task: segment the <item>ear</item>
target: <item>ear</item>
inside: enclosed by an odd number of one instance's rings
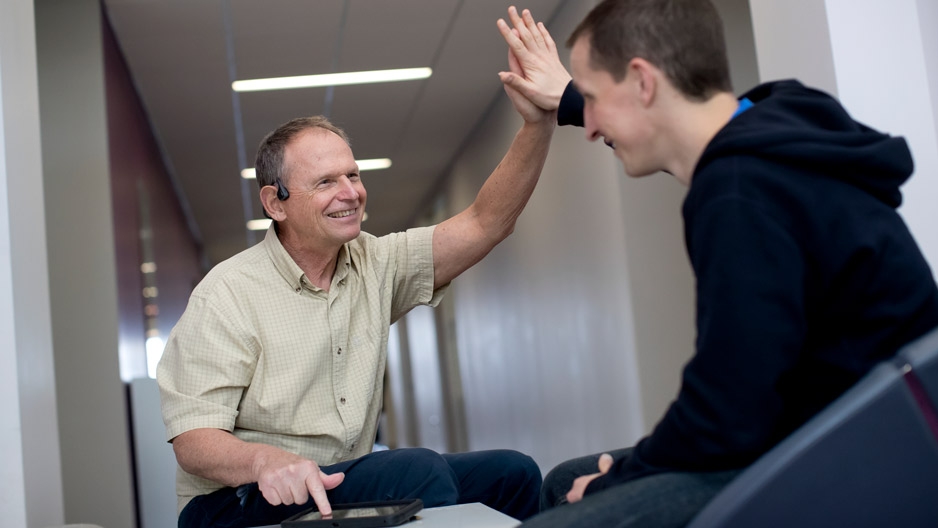
[[[636,84],[636,88],[639,99],[644,106],[648,107],[654,102],[659,86],[659,80],[660,70],[646,60],[638,57],[636,57],[629,62],[627,75],[632,75]]]
[[[282,221],[287,217],[283,209],[283,201],[278,199],[276,186],[270,185],[260,188],[260,197],[261,203],[269,216],[276,221]]]

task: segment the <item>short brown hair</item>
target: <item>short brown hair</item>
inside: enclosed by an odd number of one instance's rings
[[[319,128],[335,133],[348,144],[351,144],[347,135],[341,128],[334,125],[325,116],[313,116],[296,118],[280,126],[264,138],[259,145],[255,163],[255,169],[258,186],[262,188],[268,185],[274,185],[285,180],[283,165],[284,154],[287,144],[301,132],[308,129]]]
[[[570,48],[582,37],[589,38],[591,66],[609,72],[618,83],[626,76],[628,63],[635,57],[643,58],[662,70],[672,84],[690,100],[707,100],[716,92],[733,92],[722,25],[718,12],[709,0],[604,0],[592,10],[573,32],[566,44]]]

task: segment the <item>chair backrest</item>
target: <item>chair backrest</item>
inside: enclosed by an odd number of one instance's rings
[[[922,338],[899,351],[899,357],[906,362],[905,371],[906,379],[919,402],[933,431],[938,435],[938,328]]]
[[[687,528],[776,527],[858,527],[871,526],[938,527],[938,430],[934,430],[915,385],[917,376],[921,386],[929,386],[933,413],[938,394],[938,334],[937,330],[903,349],[895,359],[881,364],[829,406],[740,474],[697,515]]]

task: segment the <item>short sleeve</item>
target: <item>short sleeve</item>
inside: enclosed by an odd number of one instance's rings
[[[160,391],[163,419],[167,429],[167,439],[171,440],[186,431],[198,428],[214,428],[232,431],[238,414],[238,406],[245,389],[249,384],[256,366],[257,357],[241,330],[228,314],[206,299],[193,295],[185,312],[171,333],[157,369],[157,380]]]
[[[434,290],[434,274],[432,240],[435,226],[410,229],[403,233],[388,235],[389,248],[388,253],[392,263],[392,288],[391,321],[394,322],[414,307],[421,305],[437,306],[448,288],[448,284]]]

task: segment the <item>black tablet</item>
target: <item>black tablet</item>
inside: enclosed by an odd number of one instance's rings
[[[332,515],[325,518],[313,507],[290,517],[281,523],[281,528],[370,528],[392,526],[398,526],[412,519],[423,507],[423,502],[419,499],[399,501],[371,502],[333,505]]]

